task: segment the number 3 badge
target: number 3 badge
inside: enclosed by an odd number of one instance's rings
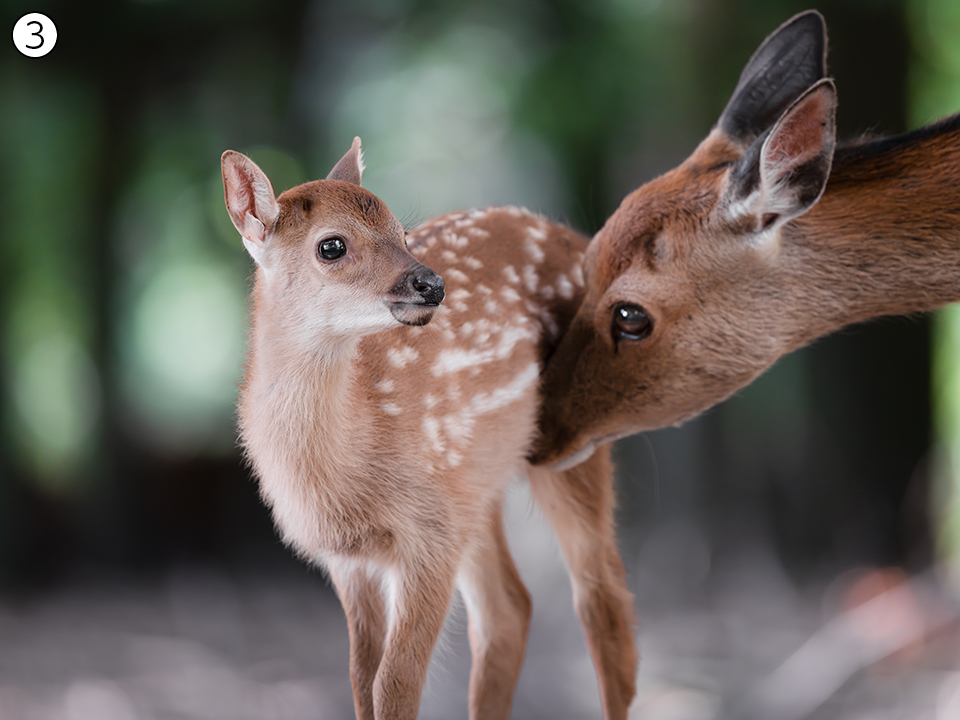
[[[19,19],[13,29],[13,41],[18,50],[24,55],[31,57],[41,57],[49,53],[57,42],[57,32],[55,24],[46,16],[40,13],[29,13]]]

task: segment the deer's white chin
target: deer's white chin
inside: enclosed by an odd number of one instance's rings
[[[437,305],[428,305],[416,303],[394,302],[389,305],[390,311],[394,318],[402,324],[414,326],[423,326],[430,322],[438,307]]]

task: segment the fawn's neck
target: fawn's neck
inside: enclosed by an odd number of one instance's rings
[[[892,139],[839,148],[824,196],[812,210],[784,228],[785,267],[799,299],[796,307],[807,316],[800,321],[808,325],[804,342],[848,324],[883,315],[927,311],[960,299],[960,115],[933,126]]]
[[[354,446],[366,424],[363,403],[357,389],[359,338],[340,335],[305,340],[301,324],[281,308],[256,297],[250,333],[250,352],[240,413],[245,444],[267,445],[270,449],[260,455],[292,463],[301,469],[311,465],[314,472],[324,470],[316,464],[339,463],[342,467],[352,465],[350,458],[355,457]],[[309,457],[304,453],[317,453],[317,457]]]

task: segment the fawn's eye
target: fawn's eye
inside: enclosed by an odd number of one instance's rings
[[[338,259],[346,253],[346,245],[343,239],[339,237],[331,237],[325,239],[319,243],[317,253],[321,259],[330,261]]]
[[[615,341],[626,340],[639,340],[647,337],[652,333],[653,322],[640,306],[623,303],[614,308],[611,326],[611,331]]]

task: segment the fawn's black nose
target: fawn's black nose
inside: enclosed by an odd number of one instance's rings
[[[408,276],[408,283],[410,288],[423,299],[423,304],[432,305],[438,305],[444,298],[444,281],[440,276],[426,266],[420,265],[411,272]]]

